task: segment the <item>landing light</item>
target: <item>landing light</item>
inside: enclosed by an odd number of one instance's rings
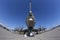
[[[33,19],[32,18],[28,19],[32,21]]]

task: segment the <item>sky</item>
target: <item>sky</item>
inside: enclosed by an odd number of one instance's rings
[[[29,12],[29,0],[0,0],[0,24],[6,25],[7,27],[14,28],[20,26],[25,27],[23,28],[27,28],[26,23],[26,17],[28,16]],[[47,28],[51,28],[56,26],[59,25],[60,25],[60,0],[32,0],[32,11],[35,18],[36,23],[35,24],[35,28],[38,28],[39,26],[43,26]]]

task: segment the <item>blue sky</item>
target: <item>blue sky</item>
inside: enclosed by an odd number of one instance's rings
[[[29,13],[29,0],[0,0],[0,23],[8,26],[9,27],[14,28],[20,26],[27,27],[26,24],[25,20],[26,22],[26,18]],[[45,26],[47,28],[51,28],[60,24],[60,0],[32,0],[32,10],[35,17],[35,21],[36,21],[35,27],[37,28],[40,26],[38,25]]]

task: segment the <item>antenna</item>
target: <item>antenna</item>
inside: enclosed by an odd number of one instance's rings
[[[29,5],[30,11],[29,11],[31,14],[32,10],[32,1],[30,0]]]

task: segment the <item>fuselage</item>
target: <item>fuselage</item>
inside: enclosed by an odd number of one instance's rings
[[[33,29],[35,24],[34,16],[33,16],[31,12],[27,17],[26,23],[29,29]]]

